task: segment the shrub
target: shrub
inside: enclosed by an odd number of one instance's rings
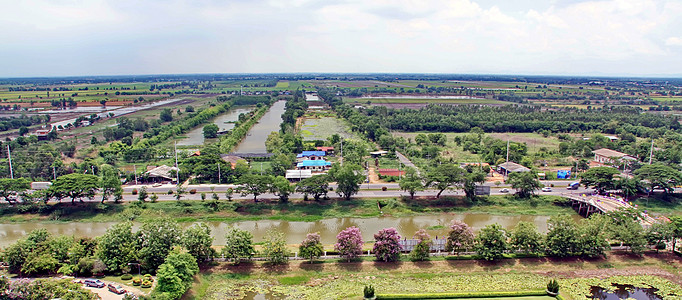
[[[373,286],[371,285],[364,287],[363,292],[365,298],[370,298],[374,297],[375,293],[375,290]]]
[[[559,285],[556,279],[551,279],[547,285],[547,291],[548,291],[552,293],[558,293],[559,291]]]
[[[138,190],[137,189],[133,189],[132,191],[132,195],[137,195],[138,194]]]
[[[121,276],[121,280],[131,280],[133,278],[131,274],[124,274]]]
[[[192,189],[188,192],[191,194],[196,194],[197,190],[196,189]]]
[[[150,288],[152,286],[152,282],[146,280],[142,282],[141,285],[142,288]]]
[[[507,297],[534,296],[542,296],[546,295],[546,291],[508,291],[486,292],[465,292],[443,293],[434,293],[412,294],[378,294],[376,299],[445,299],[468,298],[484,298]]]
[[[173,190],[169,189],[167,193],[168,195],[172,195],[174,193]]]
[[[387,191],[387,187],[386,186],[382,186],[381,190],[383,191]]]
[[[142,277],[144,277],[144,280],[148,281],[153,282],[154,280],[151,274],[146,274]]]
[[[140,286],[142,281],[143,280],[139,277],[135,277],[137,278],[134,278],[132,282],[133,286]]]

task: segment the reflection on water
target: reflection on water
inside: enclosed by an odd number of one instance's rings
[[[540,231],[546,232],[548,216],[504,216],[484,214],[466,214],[444,213],[435,215],[400,217],[346,218],[334,218],[311,222],[300,222],[269,220],[236,222],[232,223],[216,222],[207,222],[211,229],[214,237],[214,245],[224,245],[224,236],[231,225],[253,233],[255,242],[260,242],[267,231],[273,229],[284,233],[288,244],[299,244],[309,232],[320,232],[322,243],[329,244],[335,243],[338,232],[350,226],[356,226],[360,229],[365,240],[373,240],[373,234],[384,228],[395,227],[403,238],[410,238],[418,229],[426,229],[434,238],[444,236],[448,230],[448,226],[453,219],[461,220],[473,227],[476,231],[489,224],[497,223],[510,230],[520,221],[531,222],[537,225]],[[45,228],[51,233],[57,235],[69,235],[91,237],[103,235],[107,228],[113,226],[116,222],[91,223],[81,222],[73,222],[71,223],[22,223],[0,224],[0,247],[5,247],[28,234],[30,231],[41,228]],[[180,223],[185,228],[193,223]],[[580,219],[579,215],[574,215],[573,218]],[[135,228],[140,227],[137,222]]]
[[[240,114],[249,112],[253,109],[249,108],[240,108],[236,109],[231,109],[226,113],[217,117],[212,122],[219,127],[219,131],[223,131],[233,129],[235,125],[234,121],[238,120]],[[204,141],[203,130],[203,125],[190,131],[185,135],[188,137],[178,141],[177,145],[181,146],[192,145],[203,145]]]
[[[612,290],[601,288],[603,287],[593,286],[591,287],[592,299],[611,300],[625,299],[648,300],[662,300],[663,298],[655,293],[659,290],[655,288],[645,288],[635,287],[631,285],[623,285],[613,284],[614,289]]]
[[[251,128],[246,137],[234,150],[235,153],[266,153],[265,142],[269,134],[274,131],[278,131],[280,124],[282,121],[281,116],[284,112],[285,108],[285,101],[277,101],[272,106],[258,122]]]

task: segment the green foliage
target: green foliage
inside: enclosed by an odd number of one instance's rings
[[[121,276],[121,280],[128,281],[126,280],[130,280],[134,277],[130,274],[124,274]]]
[[[348,200],[359,191],[360,184],[362,183],[365,178],[362,166],[355,164],[347,163],[343,165],[334,164],[328,173],[331,181],[337,182],[336,192],[346,200]]]
[[[375,290],[373,286],[371,285],[367,286],[365,286],[363,290],[363,294],[365,298],[371,298],[375,296]]]
[[[615,188],[614,176],[620,173],[617,169],[610,167],[594,167],[585,172],[580,174],[581,182],[585,187],[592,187],[596,189],[600,194],[608,190]]]
[[[255,254],[255,250],[253,246],[253,235],[249,232],[232,226],[227,232],[225,236],[225,245],[221,251],[222,254],[227,260],[232,261],[236,264],[240,263],[241,259],[244,258],[250,259]]]
[[[673,193],[675,185],[682,183],[682,173],[678,170],[668,165],[658,163],[649,165],[645,165],[635,171],[634,173],[638,179],[646,181],[648,186],[649,190],[658,189],[663,189],[667,193]]]
[[[161,265],[171,249],[176,245],[180,245],[181,230],[177,223],[173,220],[165,219],[155,219],[144,222],[137,233],[139,249],[138,256],[144,268],[148,270],[156,270]]]
[[[269,263],[274,264],[282,264],[287,262],[290,254],[287,248],[283,233],[277,231],[271,230],[266,233],[264,238],[262,255],[266,258]]]
[[[543,245],[542,243],[543,237],[541,233],[539,233],[536,225],[530,222],[522,222],[524,221],[518,223],[512,231],[510,235],[510,244],[514,250],[519,250],[526,254],[539,254],[543,249]]]
[[[414,198],[415,193],[424,189],[423,180],[417,173],[415,169],[411,167],[407,167],[405,170],[405,175],[400,179],[399,184],[400,189],[409,193],[411,198]]]
[[[191,255],[185,252],[175,250],[170,252],[163,264],[159,266],[157,273],[157,280],[158,282],[153,294],[157,295],[160,294],[171,299],[179,299],[192,285],[194,275],[198,273],[199,269],[195,258]]]
[[[100,182],[99,177],[88,174],[73,173],[57,177],[53,182],[53,183],[48,190],[55,195],[62,195],[70,197],[74,203],[75,199],[84,197],[93,198],[97,190],[100,186]]]
[[[574,221],[569,216],[554,216],[549,219],[548,224],[548,231],[545,242],[547,255],[561,257],[566,257],[574,255],[579,252],[580,247],[579,234],[578,229]]]
[[[551,292],[552,293],[558,293],[560,288],[560,286],[556,279],[551,279],[547,285],[547,291]]]
[[[236,189],[242,196],[253,195],[255,201],[257,201],[257,197],[261,194],[266,193],[269,189],[273,179],[270,175],[247,174],[241,176],[239,182],[240,186]]]
[[[541,184],[537,176],[537,172],[518,172],[509,174],[509,178],[507,182],[515,189],[517,190],[517,195],[522,198],[528,198],[534,195],[535,192],[541,188]]]
[[[508,248],[506,233],[499,223],[485,226],[478,234],[474,246],[475,251],[485,260],[494,260],[502,258],[504,253]]]
[[[270,187],[270,191],[274,194],[279,197],[280,203],[287,203],[289,199],[289,195],[294,192],[295,188],[285,177],[281,176],[275,176],[272,180]]]
[[[218,135],[219,127],[215,124],[208,124],[203,127],[203,135],[205,139],[207,139],[216,138]]]
[[[313,195],[315,201],[319,201],[324,194],[325,199],[329,189],[329,183],[331,180],[329,176],[325,174],[317,175],[304,179],[298,182],[296,186],[296,192],[302,193],[305,195]]]
[[[31,253],[27,258],[21,269],[21,273],[27,275],[31,276],[44,275],[52,273],[57,270],[59,265],[59,261],[50,254],[46,253],[37,255],[35,253]]]
[[[426,186],[439,190],[435,198],[439,198],[443,191],[451,187],[463,179],[465,170],[454,164],[448,163],[446,164],[441,164],[436,167],[429,170],[426,176]]]
[[[426,260],[429,258],[430,252],[430,244],[432,244],[428,241],[420,241],[413,249],[410,253],[410,259],[414,261],[421,261]]]
[[[459,220],[453,220],[450,227],[451,229],[448,235],[446,243],[446,251],[453,251],[459,254],[459,252],[469,249],[473,245],[475,238],[472,228],[465,223]]]
[[[486,298],[509,297],[536,296],[543,296],[547,294],[544,290],[539,290],[535,291],[509,291],[487,292],[473,292],[451,293],[434,293],[412,294],[377,294],[377,300],[382,299],[446,299],[469,298]]]
[[[104,235],[98,238],[98,243],[96,255],[106,265],[108,270],[112,272],[120,271],[128,267],[128,263],[137,261],[137,238],[132,231],[132,222],[122,222],[114,225],[107,230]]]
[[[321,243],[319,233],[309,233],[299,246],[299,252],[301,257],[308,258],[312,264],[314,259],[319,258],[323,253],[323,247]]]
[[[6,292],[13,297],[8,299],[26,299],[31,300],[54,299],[61,299],[94,300],[101,298],[94,293],[83,288],[81,284],[74,283],[67,279],[45,279],[27,280],[23,279],[10,283]],[[4,295],[0,291],[0,299]]]
[[[11,204],[15,201],[14,199],[18,194],[30,189],[30,183],[27,179],[21,178],[12,179],[8,178],[0,178],[0,197],[4,198],[7,202]]]
[[[211,246],[213,242],[213,239],[210,228],[204,223],[198,223],[186,229],[182,236],[181,240],[183,245],[187,250],[189,254],[196,258],[197,263],[201,264],[207,260],[213,258],[215,254],[215,250]]]

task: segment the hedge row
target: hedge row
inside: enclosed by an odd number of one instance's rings
[[[409,294],[377,294],[375,299],[445,299],[468,298],[506,297],[536,296],[543,296],[548,294],[545,290],[533,290],[529,291],[507,291],[485,292],[468,292],[446,293],[431,293]]]
[[[221,137],[220,146],[222,152],[229,153],[237,145],[238,145],[247,134],[251,127],[257,123],[260,119],[269,109],[271,105],[264,105],[255,112],[251,118],[242,124],[237,127],[233,129],[229,135],[225,135]]]

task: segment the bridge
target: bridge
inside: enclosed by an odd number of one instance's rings
[[[621,198],[609,197],[605,196],[584,194],[580,195],[570,194],[562,194],[562,196],[570,200],[572,206],[581,216],[588,217],[595,213],[606,213],[619,210],[620,209],[636,209]],[[657,221],[652,217],[642,211],[640,214],[640,223],[645,227],[650,226]]]

